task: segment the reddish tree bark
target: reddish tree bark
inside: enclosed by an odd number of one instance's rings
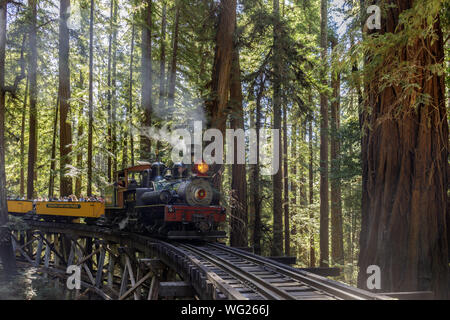
[[[32,13],[29,28],[29,40],[30,58],[29,62],[30,96],[29,125],[29,139],[28,162],[27,187],[27,198],[31,200],[34,196],[34,187],[35,169],[37,158],[37,106],[36,108],[37,100],[37,55],[36,22],[37,9],[35,0],[29,0],[29,6]]]
[[[231,246],[240,247],[248,247],[248,224],[247,199],[246,164],[238,164],[237,149],[237,139],[234,141],[229,143],[234,143],[234,162],[232,166],[232,181],[231,185],[232,199],[232,206],[230,220],[230,242]],[[230,124],[231,128],[235,130],[240,129],[244,130],[244,122],[243,99],[242,93],[239,54],[238,48],[235,45],[233,52],[233,57],[231,73],[230,90],[230,105],[231,115]]]
[[[445,105],[445,75],[431,72],[429,66],[444,62],[443,37],[438,16],[432,27],[436,36],[419,39],[410,39],[407,46],[396,47],[394,52],[384,58],[383,65],[389,66],[394,58],[398,61],[414,64],[414,74],[406,78],[409,83],[418,87],[406,92],[402,86],[390,85],[382,88],[384,74],[375,73],[374,78],[370,83],[366,83],[368,98],[363,115],[364,131],[362,142],[363,175],[362,226],[360,242],[359,273],[358,285],[365,288],[367,275],[366,270],[369,265],[378,265],[381,270],[381,290],[386,291],[420,291],[433,290],[438,298],[446,298],[448,294],[448,250],[447,227],[448,209],[447,205],[448,132],[447,111]],[[380,34],[401,32],[402,27],[398,28],[399,16],[405,10],[412,8],[414,1],[388,1],[396,6],[387,8],[386,20],[383,21]],[[426,100],[418,100],[419,95],[428,95]],[[369,54],[368,63],[372,62]]]
[[[280,34],[279,25],[280,21],[279,12],[279,0],[273,0],[273,11],[275,18],[273,29],[273,43],[274,47],[273,58],[273,129],[281,131],[281,51]],[[280,149],[274,157],[277,157],[280,168],[273,176],[273,184],[272,188],[273,194],[273,242],[271,250],[272,256],[281,256],[283,253],[283,221],[282,198],[282,190],[283,186],[282,179],[282,172],[281,168],[282,162],[282,153]],[[279,134],[279,139],[278,144],[281,149],[281,134]]]

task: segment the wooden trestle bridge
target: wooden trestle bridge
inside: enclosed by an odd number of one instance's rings
[[[17,255],[18,263],[24,266],[33,266],[46,277],[59,278],[65,286],[66,279],[71,275],[66,273],[68,265],[76,265],[81,267],[81,289],[70,291],[71,298],[78,299],[87,294],[106,300],[145,299],[256,300],[294,300],[391,299],[387,296],[376,294],[349,286],[312,273],[290,267],[281,263],[235,248],[231,248],[219,243],[190,243],[168,242],[142,235],[128,233],[90,225],[34,221],[28,220],[29,229],[25,231],[14,231],[12,236],[14,249]]]

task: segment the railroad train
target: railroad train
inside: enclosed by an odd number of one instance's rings
[[[170,168],[159,162],[142,164],[124,169],[115,173],[115,182],[105,189],[104,202],[81,202],[41,201],[37,202],[14,200],[8,200],[8,210],[10,214],[22,216],[26,219],[71,223],[81,223],[81,219],[87,224],[140,233],[145,233],[169,239],[216,239],[225,237],[225,232],[220,230],[220,226],[226,219],[226,210],[219,205],[220,195],[218,191],[213,188],[211,176],[212,172],[208,165],[203,162],[192,165],[176,163]]]

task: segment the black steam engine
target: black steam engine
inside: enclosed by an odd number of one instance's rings
[[[106,190],[105,199],[105,217],[101,223],[115,226],[121,229],[136,232],[148,232],[152,234],[171,239],[205,239],[225,237],[225,232],[218,230],[219,224],[225,221],[225,210],[219,204],[220,195],[213,187],[211,181],[211,171],[208,165],[204,163],[189,165],[177,163],[169,169],[162,163],[157,162],[152,164],[144,164],[125,169],[116,173],[116,182]]]

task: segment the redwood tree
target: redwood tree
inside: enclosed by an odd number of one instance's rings
[[[73,186],[71,177],[67,176],[67,167],[71,165],[71,161],[70,154],[72,150],[72,133],[71,124],[69,116],[70,108],[70,81],[69,58],[69,30],[67,24],[70,14],[70,0],[61,0],[60,3],[59,40],[59,85],[60,107],[60,172],[60,192],[61,196],[67,196],[72,194]]]
[[[328,175],[328,98],[326,92],[322,91],[320,95],[320,112],[321,116],[320,129],[320,267],[327,267],[329,263],[329,198]],[[327,41],[327,21],[328,17],[327,12],[327,4],[328,0],[321,0],[321,47],[322,51],[321,55],[322,59],[323,67],[321,74],[321,82],[324,87],[327,87],[326,73]]]
[[[246,166],[245,164],[238,163],[237,148],[237,139],[233,139],[236,141],[229,142],[235,144],[234,153],[234,162],[232,166],[232,180],[231,185],[232,199],[232,206],[230,220],[230,242],[231,246],[244,247],[248,246],[248,224]],[[243,99],[242,93],[240,68],[239,53],[238,49],[235,44],[233,54],[230,90],[230,104],[231,114],[230,125],[233,130],[244,129],[244,122]]]
[[[29,123],[29,139],[28,162],[27,187],[27,199],[33,199],[34,195],[35,168],[37,159],[37,81],[37,56],[36,21],[37,17],[36,0],[29,0],[29,7],[31,14],[30,18],[31,20],[29,26],[29,46],[30,52],[29,59],[30,98]]]
[[[363,115],[364,132],[362,142],[363,178],[362,214],[362,227],[360,240],[359,275],[359,285],[365,289],[368,265],[378,265],[381,270],[381,291],[418,291],[433,290],[438,298],[446,298],[448,293],[448,247],[446,217],[448,213],[447,194],[448,142],[448,126],[445,102],[445,73],[436,72],[436,67],[444,62],[443,37],[436,5],[430,6],[429,0],[424,2],[411,0],[397,1],[390,0],[386,9],[386,14],[376,37],[368,37],[370,41],[383,41],[386,47],[373,47],[369,52],[365,66],[367,99]],[[402,14],[412,17],[407,24],[398,25]],[[409,42],[404,41],[406,35]]]

